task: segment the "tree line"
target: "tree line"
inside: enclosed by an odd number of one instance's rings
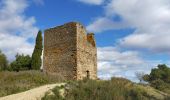
[[[43,32],[39,31],[36,38],[36,41],[33,53],[32,52],[32,56],[21,54],[17,53],[19,54],[16,54],[15,59],[13,62],[9,63],[8,62],[7,58],[4,53],[3,54],[0,50],[0,71],[6,71],[4,70],[13,71],[17,71],[17,72],[25,70],[39,70],[41,66],[41,58],[43,46],[42,43],[43,39],[42,37],[42,33]]]

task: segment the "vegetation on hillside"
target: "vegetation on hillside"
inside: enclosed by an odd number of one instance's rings
[[[143,79],[148,82],[149,82],[151,86],[155,88],[170,94],[170,69],[167,65],[163,64],[164,65],[158,65],[157,68],[152,69],[150,74],[144,75]]]
[[[39,71],[35,71],[31,70],[32,71],[26,71],[14,72],[10,72],[6,71],[0,72],[0,97],[12,94],[17,93],[33,88],[43,85],[53,83],[59,82],[63,82],[64,80],[63,76],[62,75],[58,75],[54,76],[45,74]]]
[[[42,45],[42,33],[43,32],[39,31],[36,38],[36,42],[34,50],[32,56],[32,60],[31,65],[34,70],[39,70],[41,66],[41,58],[43,46]]]
[[[52,96],[51,93],[46,93],[46,95],[41,99],[44,100],[164,100],[169,99],[168,95],[161,92],[151,87],[146,85],[146,86],[133,83],[130,81],[126,79],[120,78],[112,78],[112,79],[107,81],[93,80],[87,80],[70,82],[63,87],[56,87],[56,88],[52,90],[53,94]],[[60,90],[62,89],[66,90],[65,91],[63,96],[61,95]]]
[[[11,71],[17,71],[17,72],[25,70],[30,70],[31,68],[31,57],[28,55],[26,55],[26,56],[22,54],[22,55],[17,54],[16,56],[16,60],[11,63],[9,69]]]
[[[5,70],[7,70],[8,64],[7,58],[6,58],[5,54],[3,54],[0,50],[0,71]]]

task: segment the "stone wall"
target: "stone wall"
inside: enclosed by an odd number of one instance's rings
[[[44,39],[44,57],[43,68],[46,73],[56,74],[54,73],[60,74],[64,76],[68,79],[83,79],[83,78],[88,76],[89,78],[96,79],[97,77],[96,73],[97,69],[97,62],[95,41],[92,33],[87,35],[84,27],[80,24],[75,22],[71,22],[71,23],[64,24],[64,25],[52,28],[45,30]]]
[[[78,75],[77,79],[84,79],[82,78],[87,77],[87,74],[89,74],[89,78],[94,79],[98,78],[97,77],[97,53],[96,46],[94,38],[94,34],[87,34],[84,27],[80,24],[77,24],[77,77]]]
[[[44,71],[48,73],[54,73],[52,74],[59,73],[64,76],[68,79],[72,79],[76,74],[76,69],[73,68],[75,68],[77,63],[76,56],[76,24],[74,23],[70,23],[62,26],[57,27],[45,30],[44,43]]]

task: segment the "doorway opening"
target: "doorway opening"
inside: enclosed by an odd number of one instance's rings
[[[90,76],[90,73],[87,69],[86,74],[86,76],[89,80]]]

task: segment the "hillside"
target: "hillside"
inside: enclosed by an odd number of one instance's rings
[[[170,99],[170,95],[167,94],[153,88],[147,85],[144,85],[133,83],[130,81],[126,79],[120,78],[112,78],[112,80],[108,81],[104,81],[86,80],[75,82],[70,82],[63,87],[57,87],[52,90],[53,93],[50,92],[46,93],[42,100],[168,100]],[[63,95],[61,95],[61,90],[64,90],[65,91]],[[50,93],[50,95],[48,94]],[[51,95],[52,94],[54,95]]]
[[[50,84],[58,82],[62,82],[63,80],[62,76],[58,76],[58,77],[50,75],[47,75],[39,71],[35,71],[31,70],[33,71],[27,71],[13,72],[3,71],[5,72],[0,72],[0,97],[12,94],[18,93],[24,91],[40,86],[47,84]]]
[[[0,72],[0,86],[1,84],[0,91],[0,97],[8,96],[7,97],[7,98],[12,97],[16,95],[27,96],[32,94],[30,93],[34,93],[33,97],[31,98],[41,95],[42,99],[43,100],[168,100],[170,99],[170,95],[155,89],[152,87],[148,85],[146,85],[134,83],[126,79],[122,78],[113,78],[110,80],[87,80],[87,79],[80,81],[72,81],[66,82],[66,85],[59,86],[55,87],[56,83],[59,84],[63,82],[63,79],[61,75],[58,79],[58,77],[49,75],[45,75],[44,73],[37,71],[23,71],[19,72]],[[38,90],[37,95],[35,95],[35,93],[36,92],[31,92],[38,89],[44,89],[44,92]],[[24,100],[29,100],[29,98],[24,98]],[[48,90],[46,86],[53,86],[49,88],[48,87]],[[55,85],[50,85],[51,83],[55,83]],[[43,86],[41,87],[39,88],[39,86]],[[44,93],[48,91],[46,94]],[[41,85],[46,85],[44,86]],[[22,91],[27,91],[25,92]],[[15,93],[20,93],[18,94]],[[13,95],[10,94],[15,94]],[[11,95],[9,96],[6,95]],[[45,95],[44,97],[42,96]]]
[[[41,100],[41,99],[45,94],[45,93],[51,89],[55,88],[54,87],[63,85],[63,83],[60,83],[56,84],[51,84],[38,87],[27,91],[16,94],[8,95],[10,96],[0,97],[0,100]]]

